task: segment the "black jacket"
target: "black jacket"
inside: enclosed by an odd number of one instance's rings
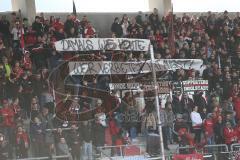
[[[123,35],[123,31],[121,25],[117,23],[113,23],[111,27],[111,31],[116,34],[116,38],[117,36],[118,38],[122,36]]]

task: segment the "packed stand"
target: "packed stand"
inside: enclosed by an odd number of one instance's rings
[[[4,15],[0,22],[0,32],[1,36],[0,45],[0,92],[1,102],[0,117],[1,121],[0,138],[0,159],[17,157],[17,158],[50,156],[54,154],[59,155],[71,155],[75,159],[92,159],[93,148],[106,145],[120,145],[133,143],[139,134],[144,136],[150,133],[157,133],[158,129],[156,109],[153,102],[143,98],[139,93],[126,92],[121,99],[115,90],[111,94],[111,99],[106,100],[103,96],[96,100],[82,99],[77,99],[81,112],[87,111],[92,107],[101,108],[93,121],[87,121],[79,123],[58,120],[54,113],[54,96],[51,92],[48,82],[48,76],[51,71],[60,64],[62,60],[72,57],[72,53],[60,53],[55,50],[53,42],[67,38],[75,38],[80,37],[93,38],[97,36],[96,31],[85,15],[80,21],[73,15],[68,15],[64,24],[61,19],[51,16],[49,20],[42,14],[36,17],[32,25],[28,25],[28,20],[19,18],[16,13],[12,13],[10,22]],[[156,8],[153,13],[146,15],[140,12],[136,17],[129,17],[125,15],[121,18],[115,18],[111,28],[113,38],[119,37],[150,39],[154,47],[156,58],[194,59],[198,58],[203,60],[206,68],[203,72],[192,70],[179,70],[166,73],[168,80],[175,81],[199,79],[205,79],[209,81],[209,90],[205,98],[202,92],[196,92],[193,97],[189,97],[187,93],[174,95],[168,98],[164,108],[159,109],[163,130],[164,148],[168,150],[168,144],[176,143],[180,145],[209,144],[220,144],[224,143],[229,145],[238,141],[240,131],[238,123],[240,116],[240,83],[239,79],[240,73],[239,67],[240,63],[240,17],[238,13],[232,20],[225,11],[221,16],[210,12],[206,16],[190,17],[185,14],[181,17],[173,16],[173,23],[171,23],[171,13],[165,17],[159,17]],[[150,57],[146,53],[124,52],[113,53],[92,53],[88,54],[91,60],[136,61],[143,61]],[[94,89],[107,90],[109,81],[117,79],[122,82],[131,77],[102,76],[93,78],[87,81],[81,77],[81,85],[93,88],[90,94],[77,89],[73,92],[85,97],[89,94],[93,97],[97,95]],[[107,115],[107,121],[102,115],[104,108],[114,108],[115,110]],[[169,44],[169,34],[174,30],[174,49]],[[113,156],[119,154],[118,148],[111,150]],[[67,95],[65,101],[69,100]],[[22,39],[24,37],[24,45]]]

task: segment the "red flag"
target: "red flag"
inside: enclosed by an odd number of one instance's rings
[[[172,6],[172,11],[170,13],[170,18],[169,29],[168,40],[168,44],[171,55],[171,57],[174,57],[175,53],[175,37],[174,33],[173,18],[173,8]]]

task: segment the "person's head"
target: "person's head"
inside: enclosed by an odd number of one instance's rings
[[[198,106],[195,106],[193,109],[193,111],[198,112]]]
[[[228,128],[232,128],[232,126],[230,122],[226,122],[226,127]]]
[[[71,127],[73,130],[77,130],[77,128],[78,128],[76,124],[72,124]]]
[[[153,12],[156,16],[158,14],[158,10],[159,9],[155,8],[154,7]]]
[[[35,19],[36,22],[39,23],[40,23],[40,17],[38,16],[36,16]]]
[[[67,15],[67,20],[72,20],[72,16],[71,15]]]
[[[24,131],[22,126],[18,126],[17,128],[17,132],[20,133],[22,133]]]
[[[120,18],[116,17],[115,16],[114,23],[119,23],[119,19]]]
[[[9,101],[7,99],[3,99],[2,102],[2,104],[3,108],[7,108],[9,105]]]
[[[97,106],[101,106],[102,105],[102,101],[103,100],[99,99],[97,101]]]
[[[217,119],[219,123],[222,123],[223,119],[222,116],[218,116]]]
[[[41,123],[40,119],[37,117],[34,118],[34,123],[39,124]]]
[[[49,109],[45,107],[43,107],[42,112],[43,115],[45,116],[49,114]]]

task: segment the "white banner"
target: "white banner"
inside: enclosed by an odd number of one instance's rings
[[[134,90],[140,89],[140,84],[138,83],[110,83],[109,86],[110,90],[133,90],[136,89]]]
[[[183,81],[183,84],[184,92],[195,91],[208,90],[208,80],[189,80],[187,81]]]
[[[90,61],[82,62],[84,61],[78,62],[69,62],[69,74],[72,75],[91,75],[100,74],[104,75],[117,74],[132,74],[147,73],[152,72],[152,65],[150,60],[149,59],[146,63],[144,62],[123,62],[101,61]],[[163,71],[181,69],[193,69],[198,70],[201,68],[203,61],[199,59],[163,59],[160,60],[155,60],[155,64],[154,62],[156,72],[157,71]]]
[[[68,38],[70,39],[65,39],[55,42],[55,47],[57,51],[81,51],[100,50],[117,50],[136,51],[147,51],[149,50],[150,40],[144,39],[138,39],[118,38]]]

